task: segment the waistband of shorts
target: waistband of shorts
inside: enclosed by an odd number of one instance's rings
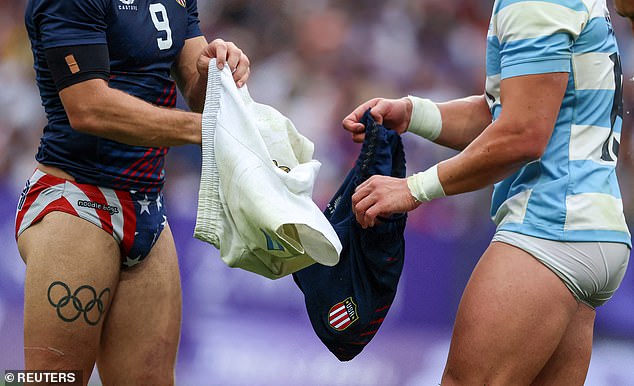
[[[118,195],[120,200],[127,201],[136,201],[139,196],[148,199],[155,199],[160,196],[162,196],[162,192],[140,192],[132,190],[131,191],[125,190],[121,190],[105,187],[89,184],[81,183],[46,173],[38,168],[36,168],[29,180],[38,180],[34,183],[50,187],[54,187],[62,184],[69,183],[74,185],[80,188],[84,186],[87,187],[95,187],[105,191],[110,191],[116,193],[126,193],[130,195],[129,199],[125,198],[125,195]],[[45,175],[47,179],[42,179]]]
[[[568,240],[563,240],[549,239],[518,232],[507,230],[497,230],[493,236],[492,241],[500,241],[505,242],[510,239],[516,238],[529,239],[539,242],[539,240],[543,240],[547,242],[572,243],[576,244],[593,243],[601,245],[609,244],[622,245],[631,251],[631,248],[627,244],[617,241],[595,240],[584,241]]]

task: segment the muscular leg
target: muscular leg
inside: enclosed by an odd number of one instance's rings
[[[580,303],[576,312],[557,348],[533,383],[533,385],[558,385],[562,384],[571,385],[583,385],[586,377],[591,357],[595,311],[584,304]]]
[[[109,385],[141,384],[156,385],[170,385],[174,383],[174,370],[180,331],[181,309],[181,292],[177,256],[170,228],[166,227],[150,253],[142,263],[129,270],[122,270],[118,288],[103,330],[101,349],[98,356],[97,363],[100,375],[104,384]]]
[[[52,212],[23,232],[18,241],[19,250],[26,263],[24,326],[25,363],[26,369],[48,369],[83,370],[83,383],[86,384],[94,365],[106,311],[114,294],[119,272],[119,248],[112,236],[84,220],[65,213]]]
[[[536,378],[558,347],[578,309],[577,302],[564,284],[556,275],[525,251],[504,243],[494,242],[489,247],[474,270],[465,290],[458,310],[448,359],[443,378],[442,385],[528,385]],[[585,364],[576,357],[568,357],[568,353],[561,351],[571,367]]]

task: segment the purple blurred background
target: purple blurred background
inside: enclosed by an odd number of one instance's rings
[[[166,197],[168,213],[180,256],[184,306],[183,324],[177,371],[178,385],[438,385],[445,361],[455,310],[471,270],[495,230],[489,218],[490,190],[435,201],[410,214],[406,235],[407,250],[405,267],[396,301],[379,334],[353,362],[340,364],[314,336],[304,309],[302,296],[289,277],[274,281],[224,266],[213,246],[192,239],[201,155],[196,147],[174,148],[168,156]],[[316,144],[315,157],[323,163],[315,189],[314,200],[323,208],[355,160],[359,149],[340,126],[341,119],[359,103],[374,96],[397,97],[413,93],[440,101],[483,92],[485,41],[492,2],[445,0],[401,0],[350,2],[319,0],[198,0],[203,30],[209,39],[219,37],[236,42],[249,56],[252,63],[249,90],[256,101],[274,106],[292,120],[300,131]],[[34,168],[34,155],[45,119],[34,83],[30,48],[23,26],[24,0],[0,0],[0,249],[0,370],[22,368],[22,312],[24,265],[18,255],[13,236],[14,209],[24,182]],[[614,299],[598,310],[595,345],[587,385],[634,385],[634,269],[630,269]],[[625,80],[625,125],[618,163],[626,215],[634,219],[634,149],[631,112],[634,107],[634,39],[626,22],[612,12],[623,57]],[[410,175],[454,154],[406,133],[404,140]]]

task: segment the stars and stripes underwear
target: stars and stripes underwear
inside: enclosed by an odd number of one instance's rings
[[[41,220],[46,214],[56,211],[64,212],[81,218],[97,226],[113,236],[120,247],[122,268],[131,267],[141,262],[149,253],[167,223],[167,219],[163,203],[162,193],[143,193],[110,189],[87,184],[82,184],[47,174],[37,169],[26,183],[17,206],[15,235],[16,239],[30,226]]]

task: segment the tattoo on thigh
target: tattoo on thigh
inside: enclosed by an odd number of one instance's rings
[[[82,285],[73,292],[68,285],[61,281],[53,281],[48,289],[48,301],[56,310],[58,317],[65,322],[73,322],[83,315],[85,322],[92,326],[97,325],[104,314],[110,297],[111,292],[109,288],[105,288],[97,296],[97,292],[91,285]]]

